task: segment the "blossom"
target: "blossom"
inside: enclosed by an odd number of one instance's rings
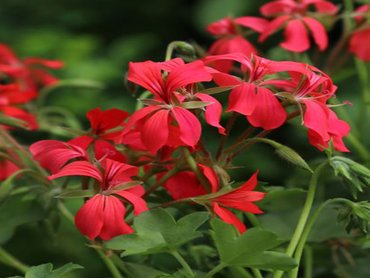
[[[249,55],[253,53],[257,54],[257,50],[255,48],[248,40],[244,38],[241,28],[241,26],[249,28],[259,33],[263,32],[268,22],[268,21],[262,18],[247,16],[234,19],[230,17],[226,17],[222,19],[212,23],[208,25],[207,30],[208,32],[217,37],[217,39],[211,46],[208,51],[208,55],[215,55],[232,53],[236,52],[240,52]],[[219,61],[214,63],[214,67],[223,72],[227,72],[230,70],[232,63],[231,61]]]
[[[228,192],[217,196],[213,198],[209,199],[213,210],[224,222],[234,225],[240,233],[246,232],[246,228],[244,224],[229,210],[226,208],[234,208],[234,209],[255,214],[259,214],[263,213],[254,202],[261,201],[264,197],[265,193],[256,191],[253,191],[258,184],[257,179],[258,171],[250,177],[250,179],[239,187]]]
[[[174,175],[165,182],[164,186],[173,199],[178,200],[180,199],[193,197],[203,195],[209,193],[213,193],[217,191],[219,187],[219,183],[217,175],[212,168],[202,164],[196,164],[208,182],[210,186],[210,192],[207,192],[207,189],[202,185],[197,177],[194,172],[190,171],[182,171]]]
[[[114,108],[103,111],[99,108],[96,108],[89,111],[86,116],[90,123],[91,128],[88,134],[77,137],[68,142],[87,150],[92,143],[94,146],[94,155],[99,160],[106,158],[108,158],[122,162],[125,162],[125,156],[115,148],[114,144],[119,142],[123,131],[124,122],[128,116],[128,112]]]
[[[163,146],[177,146],[182,145],[194,147],[200,139],[201,131],[201,124],[194,114],[181,106],[180,101],[177,97],[176,92],[183,90],[189,85],[199,82],[205,81],[209,81],[213,78],[208,72],[201,61],[196,61],[185,65],[181,59],[175,59],[165,63],[157,63],[150,61],[129,64],[128,80],[141,86],[148,90],[154,95],[154,99],[149,101],[149,106],[143,108],[132,114],[127,123],[124,131],[122,135],[124,141],[125,135],[135,131],[140,137],[140,139],[145,147],[154,154]],[[168,72],[165,79],[162,75],[162,69]]]
[[[126,211],[124,202],[128,201],[134,206],[134,215],[138,215],[148,209],[146,203],[141,197],[144,193],[144,188],[139,185],[131,185],[131,177],[137,175],[138,169],[133,166],[108,159],[106,159],[102,165],[103,169],[100,170],[90,163],[85,161],[76,161],[69,164],[64,167],[56,174],[49,176],[50,180],[66,176],[85,176],[93,178],[99,182],[99,192],[87,201],[80,209],[76,215],[75,219],[75,223],[80,232],[88,237],[92,240],[98,237],[107,240],[119,235],[132,233],[133,229],[128,224],[124,222],[124,218]]]
[[[364,5],[356,9],[356,13],[360,13],[360,15],[357,15],[355,18],[358,24],[358,28],[353,32],[349,40],[349,52],[353,53],[357,57],[362,60],[368,62],[370,61],[370,48],[369,43],[364,43],[370,41],[370,23],[366,22],[363,15],[370,13],[370,5]]]
[[[204,59],[206,64],[216,61],[226,60],[239,62],[242,66],[243,74],[249,78],[244,81],[234,76],[215,71],[212,73],[216,83],[221,86],[231,86],[232,89],[230,93],[227,111],[233,111],[246,116],[249,122],[256,127],[261,127],[267,130],[273,129],[279,127],[285,122],[287,114],[278,99],[268,87],[272,82],[265,83],[264,78],[276,72],[269,68],[270,61],[252,54],[251,58],[241,53],[232,53],[223,55],[209,56]]]
[[[350,128],[346,122],[338,119],[336,115],[328,106],[327,102],[335,93],[337,88],[333,83],[330,77],[326,74],[313,66],[295,62],[275,62],[269,66],[274,70],[284,70],[290,73],[290,79],[285,82],[280,83],[282,89],[290,95],[299,106],[303,105],[303,123],[308,129],[308,137],[311,144],[320,150],[328,147],[331,141],[335,149],[342,152],[349,151],[344,144],[342,138],[348,135]],[[280,86],[277,82],[275,85]]]
[[[275,17],[266,27],[260,36],[259,41],[262,42],[268,37],[284,26],[285,30],[285,41],[279,44],[281,47],[289,51],[296,52],[303,52],[309,49],[310,43],[308,35],[308,31],[312,34],[314,41],[320,50],[322,51],[326,49],[328,45],[328,37],[324,26],[318,20],[311,16],[309,9],[313,6],[316,11],[315,13],[326,15],[333,15],[337,13],[338,9],[335,5],[325,0],[276,0],[263,5],[260,9],[261,14],[267,17]]]

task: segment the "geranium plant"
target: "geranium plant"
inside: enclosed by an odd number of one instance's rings
[[[34,58],[19,59],[4,43],[0,45],[0,216],[1,221],[0,244],[9,240],[17,226],[29,222],[41,222],[54,217],[68,219],[82,235],[81,246],[87,245],[98,253],[113,277],[291,277],[320,275],[315,258],[319,248],[332,251],[339,261],[333,246],[340,248],[344,259],[355,266],[369,247],[368,235],[370,216],[370,204],[367,200],[370,183],[370,152],[356,122],[346,111],[358,108],[362,120],[370,119],[370,86],[368,80],[370,13],[368,4],[355,6],[348,0],[341,6],[326,0],[275,0],[260,7],[261,16],[226,17],[209,25],[207,31],[217,39],[207,50],[194,43],[176,41],[169,44],[164,61],[130,62],[126,80],[129,88],[140,97],[134,111],[93,108],[85,115],[90,125],[88,130],[80,129],[76,119],[67,111],[44,106],[44,98],[56,88],[84,84],[60,81],[45,69],[59,69],[64,63]],[[253,145],[264,144],[291,168],[293,184],[274,186],[257,167],[244,173],[247,178],[241,180],[233,171],[246,165],[238,165],[238,157],[248,155]],[[30,266],[11,255],[5,248],[0,248],[0,262],[29,277],[62,277],[83,267],[70,263],[54,270],[51,263]],[[362,102],[353,107],[348,101],[336,98],[337,82],[342,83],[348,76],[345,72],[356,67],[357,77],[362,87]],[[304,140],[308,148],[316,149],[315,156],[305,160],[305,152],[287,145],[281,132],[288,126],[298,133],[303,130],[306,136],[297,138]],[[31,133],[39,129],[51,135],[27,146],[20,144],[16,129],[26,129]],[[259,49],[272,36],[277,36],[283,59],[276,59],[271,51]],[[13,215],[4,213],[13,206],[23,208],[27,211],[38,210],[30,219],[12,220]],[[320,265],[323,273],[337,267],[336,276],[351,277],[351,270],[334,264]],[[343,180],[350,194],[328,194],[326,184],[333,183],[340,188]],[[332,27],[338,25],[343,29],[343,36],[332,41],[328,35]],[[69,200],[79,200],[79,209],[75,212]],[[218,143],[217,147],[208,144],[209,133]],[[168,263],[160,262],[164,255]],[[346,241],[346,249],[340,246]]]

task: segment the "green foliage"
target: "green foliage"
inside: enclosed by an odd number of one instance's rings
[[[65,277],[66,274],[78,269],[82,269],[83,267],[77,264],[75,264],[69,263],[57,269],[53,270],[53,265],[50,263],[46,263],[48,264],[44,264],[36,266],[30,267],[27,271],[24,277],[25,278],[61,278]],[[20,278],[20,276],[15,276],[17,277],[8,277],[11,278]]]
[[[335,175],[341,177],[346,183],[349,187],[350,191],[354,198],[357,198],[358,192],[363,192],[365,188],[370,188],[370,170],[364,166],[348,158],[337,156],[335,156],[330,159],[330,164],[334,171]]]
[[[240,235],[234,227],[217,219],[211,220],[212,231],[211,233],[220,256],[221,264],[229,266],[235,266],[254,267],[266,270],[288,270],[293,269],[296,265],[295,261],[284,253],[270,250],[280,245],[281,242],[275,234],[269,231],[258,228],[254,228],[247,230],[244,234]]]
[[[209,217],[207,212],[196,212],[183,217],[177,221],[164,209],[156,209],[143,213],[134,219],[134,228],[136,232],[133,234],[119,236],[105,243],[107,248],[115,250],[125,250],[122,254],[124,256],[139,254],[148,254],[164,252],[169,252],[190,241],[203,235],[197,230]]]
[[[343,222],[348,232],[355,228],[359,228],[364,234],[368,233],[370,229],[370,203],[366,201],[354,203],[348,200],[346,202],[347,205],[342,207],[339,211],[338,216],[338,221]]]

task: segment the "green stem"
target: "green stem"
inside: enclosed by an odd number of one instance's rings
[[[305,249],[304,257],[305,259],[304,278],[312,278],[313,260],[313,251],[311,246],[306,246]]]
[[[234,267],[233,270],[238,273],[237,274],[238,276],[236,277],[245,278],[254,278],[250,272],[248,272],[245,268],[241,267]]]
[[[109,270],[113,276],[113,278],[123,278],[123,277],[118,269],[111,259],[111,258],[108,257],[103,251],[99,249],[95,249],[95,250],[99,255],[106,266]]]
[[[251,222],[254,227],[259,227],[261,226],[257,218],[254,214],[250,213],[246,213],[246,215],[247,219]]]
[[[213,277],[213,276],[227,266],[222,263],[221,263],[218,265],[206,274],[204,278],[209,278]]]
[[[0,248],[0,262],[8,266],[18,270],[22,273],[26,273],[28,266],[21,262],[16,258],[9,253],[4,249],[1,246]]]
[[[255,278],[263,278],[262,274],[261,273],[258,269],[254,268],[251,268],[253,275],[254,273]]]
[[[367,119],[370,115],[370,86],[369,79],[370,73],[368,72],[367,65],[362,61],[356,58],[355,59],[355,63],[358,75],[358,77],[362,87],[362,102],[361,109],[359,114],[359,118],[363,123],[363,119]]]
[[[294,278],[298,276],[299,265],[300,263],[301,257],[307,241],[309,235],[315,223],[323,209],[329,204],[337,202],[348,203],[349,206],[352,203],[348,200],[343,198],[336,198],[334,199],[330,199],[321,204],[312,215],[307,224],[298,244],[294,257],[297,263],[298,264],[296,268],[292,270],[290,274],[290,278]]]
[[[175,250],[170,252],[170,254],[174,256],[176,259],[181,265],[185,270],[191,277],[195,277],[195,276],[191,268],[184,258],[181,255],[178,251]]]
[[[352,146],[361,159],[366,162],[370,160],[370,154],[368,150],[361,142],[358,138],[351,133],[347,136],[347,138],[349,142]]]
[[[196,175],[201,184],[203,185],[206,190],[210,191],[210,185],[208,181],[198,167],[196,160],[195,160],[190,152],[187,148],[184,148],[183,151],[184,156],[186,161],[190,168]]]
[[[319,176],[320,176],[321,172],[327,164],[327,160],[318,166],[315,170],[311,178],[305,202],[298,222],[294,232],[291,240],[285,253],[289,256],[293,255],[299,241],[302,236],[302,233],[306,230],[305,228],[313,203],[317,186]],[[284,272],[282,271],[276,271],[273,276],[273,278],[281,278]]]
[[[225,144],[228,136],[229,135],[234,124],[238,115],[235,111],[229,119],[226,126],[225,134],[226,135],[222,136],[220,144],[217,151],[216,157],[217,161],[219,159],[221,155]]]

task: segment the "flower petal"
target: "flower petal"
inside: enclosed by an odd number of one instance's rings
[[[99,181],[100,182],[104,181],[103,180],[102,176],[99,170],[94,167],[93,165],[86,161],[75,161],[65,166],[58,172],[48,177],[49,181],[60,177],[69,176],[86,176],[91,177]]]
[[[178,124],[180,131],[180,139],[187,145],[193,147],[197,144],[200,138],[201,134],[201,125],[199,121],[195,115],[189,111],[183,108],[179,107],[175,107],[171,110],[174,117]]]
[[[210,125],[215,127],[218,128],[218,132],[223,135],[225,135],[225,128],[220,125],[220,121],[222,113],[222,105],[213,97],[209,95],[200,93],[197,93],[195,96],[199,99],[205,102],[212,102],[212,104],[206,106],[204,115],[205,115],[206,122]]]
[[[245,232],[246,230],[246,228],[244,224],[230,211],[220,206],[219,205],[218,203],[214,202],[212,205],[214,212],[226,223],[234,225],[241,234]]]
[[[285,41],[281,43],[280,44],[281,47],[289,51],[296,52],[303,52],[309,49],[310,45],[310,43],[307,31],[305,26],[302,21],[303,20],[297,19],[293,19],[288,22],[284,32],[285,36]]]
[[[306,24],[307,26],[310,30],[313,36],[315,42],[318,46],[321,51],[325,50],[327,48],[328,44],[328,37],[326,31],[324,27],[320,22],[313,18],[309,17],[304,17],[303,20]]]

